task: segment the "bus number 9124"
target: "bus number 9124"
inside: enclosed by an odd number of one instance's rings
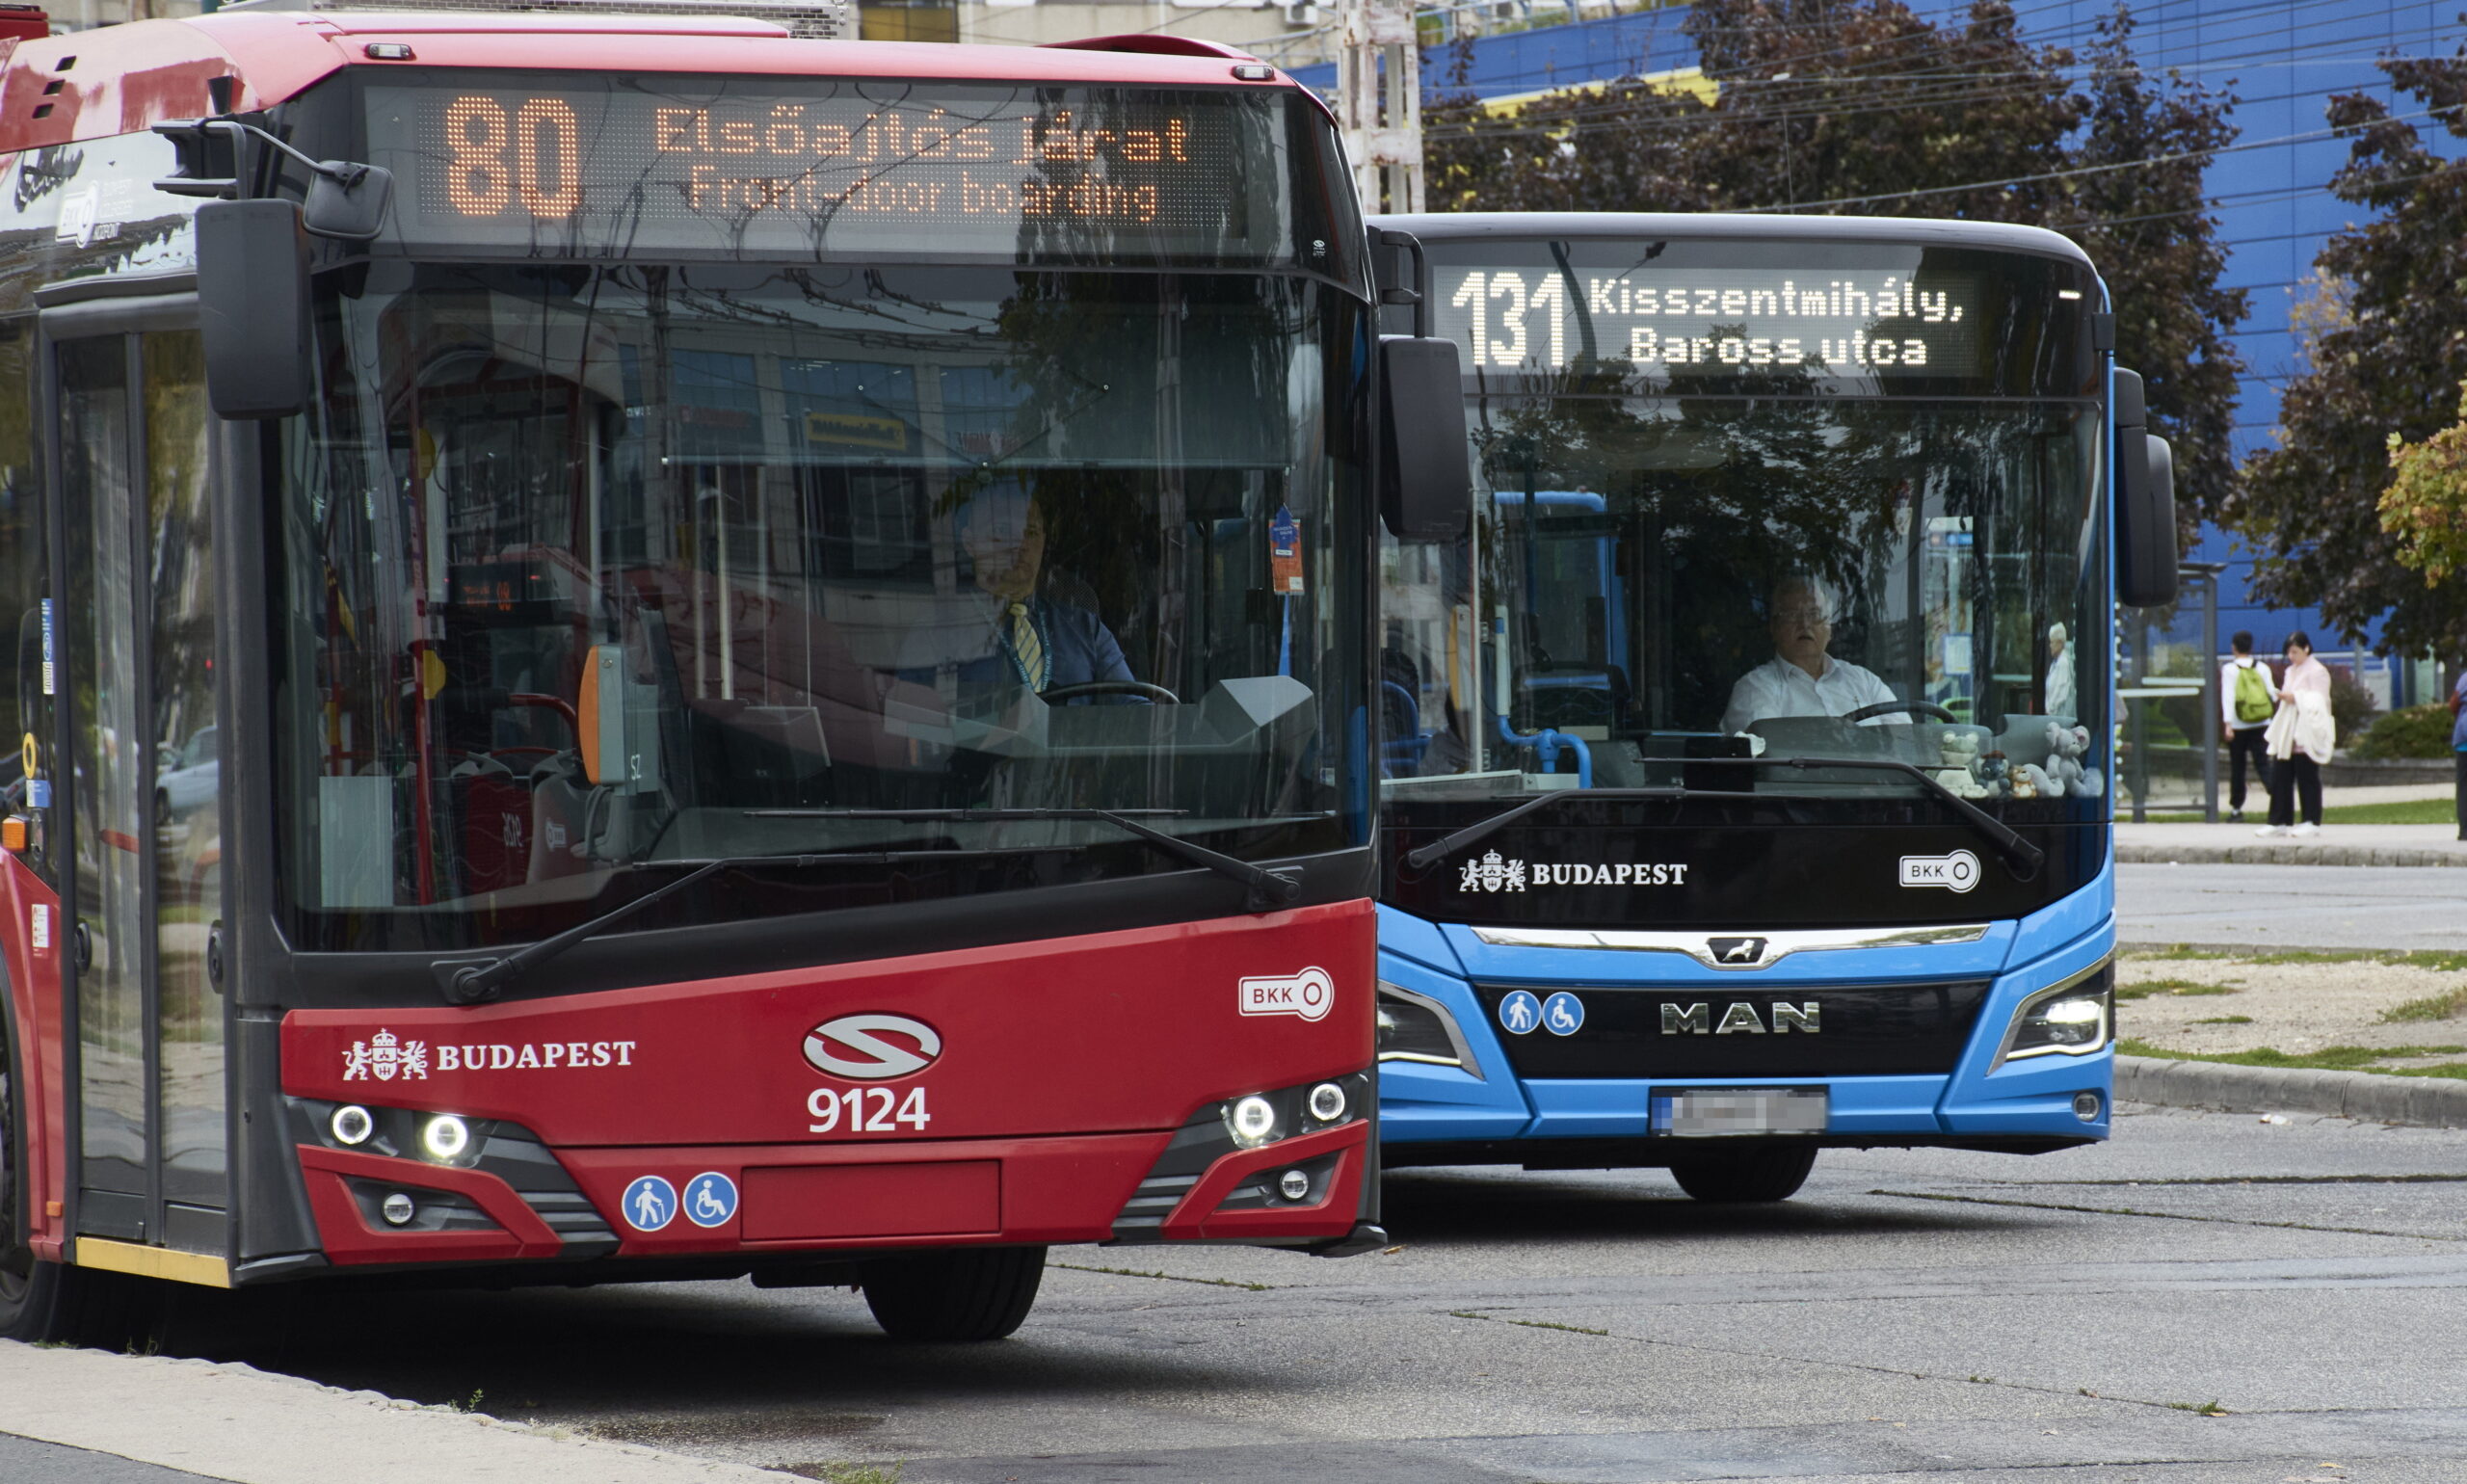
[[[924,1131],[930,1121],[922,1086],[910,1089],[903,1100],[893,1090],[886,1088],[815,1089],[808,1098],[808,1111],[814,1121],[809,1124],[809,1132],[827,1133],[842,1130],[852,1133],[897,1133],[903,1125],[917,1132]]]

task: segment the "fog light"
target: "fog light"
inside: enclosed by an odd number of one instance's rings
[[[2101,1117],[2104,1110],[2104,1100],[2099,1093],[2087,1091],[2076,1094],[2073,1100],[2073,1110],[2078,1120],[2086,1123],[2094,1123]]]
[[[1279,1182],[1279,1189],[1285,1200],[1298,1202],[1310,1195],[1311,1179],[1303,1169],[1295,1168],[1284,1172]]]
[[[430,1119],[423,1126],[421,1140],[424,1151],[434,1159],[441,1162],[454,1160],[464,1153],[469,1143],[469,1129],[463,1119],[451,1115],[439,1115]]]
[[[1276,1129],[1276,1113],[1274,1107],[1264,1097],[1250,1095],[1237,1100],[1231,1107],[1226,1117],[1229,1129],[1237,1143],[1245,1147],[1255,1147],[1273,1139]]]
[[[372,1136],[374,1129],[373,1118],[364,1107],[358,1105],[344,1105],[335,1110],[330,1120],[330,1128],[336,1141],[346,1146],[358,1146],[363,1144]]]
[[[391,1225],[399,1227],[409,1224],[416,1214],[415,1204],[410,1196],[399,1190],[385,1196],[382,1204],[381,1210],[384,1219]]]
[[[1347,1100],[1344,1090],[1335,1083],[1321,1083],[1312,1089],[1307,1104],[1313,1118],[1322,1123],[1334,1123],[1342,1118],[1347,1110]]]

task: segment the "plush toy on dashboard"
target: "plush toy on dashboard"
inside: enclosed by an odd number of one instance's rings
[[[2104,779],[2097,771],[2087,769],[2084,762],[2090,749],[2090,734],[2086,728],[2051,722],[2047,726],[2049,755],[2045,771],[2055,785],[2051,793],[2078,798],[2097,798],[2104,792]]]
[[[2026,801],[2052,796],[2051,781],[2041,769],[2032,764],[2021,764],[2010,769],[2010,797],[2017,801]]]
[[[2011,787],[2011,771],[2006,755],[2000,750],[1991,750],[1982,755],[1977,769],[1983,796],[1997,798],[2007,796]]]
[[[1990,796],[1991,790],[1983,785],[1978,776],[1980,738],[1976,732],[1960,729],[1949,729],[1940,736],[1940,755],[1943,765],[1936,773],[1937,782],[1959,796],[1966,798],[1981,798]]]

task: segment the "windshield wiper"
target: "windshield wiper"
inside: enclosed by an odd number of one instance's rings
[[[852,851],[724,858],[701,861],[680,860],[630,864],[693,865],[695,869],[656,888],[556,935],[500,956],[435,960],[430,967],[442,996],[451,1004],[469,1005],[492,999],[514,979],[650,906],[724,870],[772,866],[802,867],[823,862],[838,864],[889,864],[920,860],[949,860],[956,856],[990,854],[994,852],[948,850],[921,851]]]
[[[1901,760],[1873,758],[1794,757],[1782,758],[1693,757],[1681,760],[1687,769],[1703,766],[1790,767],[1799,769],[1844,768],[1902,773],[1923,784],[1996,845],[2010,869],[2024,881],[2034,879],[2044,861],[2044,852],[2001,821],[1958,794],[1922,767]],[[1710,798],[1771,800],[1780,796],[1768,792],[1720,791],[1677,787],[1633,789],[1557,789],[1523,802],[1405,856],[1406,863],[1419,870],[1548,804],[1570,798],[1611,800]]]
[[[1240,883],[1248,888],[1244,911],[1256,914],[1270,912],[1295,900],[1303,890],[1300,868],[1265,868],[1141,824],[1138,817],[1180,817],[1190,811],[1172,808],[1109,809],[1032,807],[995,808],[840,809],[770,809],[746,811],[747,817],[933,822],[991,823],[1051,820],[1100,821],[1113,826],[1164,852]]]
[[[1579,799],[1610,802],[1632,801],[1674,801],[1687,799],[1753,799],[1760,796],[1744,791],[1692,789],[1682,786],[1634,788],[1552,789],[1500,810],[1457,831],[1433,843],[1417,848],[1405,855],[1405,863],[1419,871],[1449,854],[1475,843],[1527,814],[1552,804]]]

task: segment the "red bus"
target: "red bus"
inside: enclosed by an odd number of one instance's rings
[[[1363,227],[1326,110],[1275,69],[1214,46],[1138,37],[1021,50],[800,40],[759,19],[329,12],[226,13],[58,36],[23,19],[0,82],[0,610],[15,638],[0,932],[0,1336],[107,1338],[177,1283],[225,1287],[340,1279],[567,1284],[742,1276],[766,1286],[856,1285],[895,1337],[988,1339],[1018,1327],[1052,1243],[1237,1242],[1340,1255],[1376,1242],[1369,745],[1371,523],[1445,526],[1447,474],[1409,487],[1403,417],[1461,447],[1452,348],[1377,332]]]

